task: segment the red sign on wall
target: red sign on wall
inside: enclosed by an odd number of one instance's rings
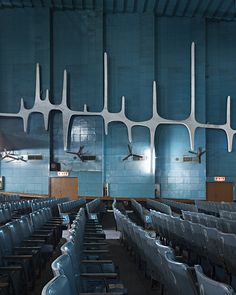
[[[225,177],[221,176],[218,176],[214,177],[214,180],[218,182],[224,182],[225,181]]]
[[[69,172],[67,171],[59,171],[58,170],[57,175],[61,177],[68,176],[69,176]]]

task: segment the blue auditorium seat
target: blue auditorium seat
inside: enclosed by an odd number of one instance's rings
[[[65,275],[59,275],[55,277],[45,285],[42,291],[41,295],[76,295],[76,293],[72,293],[71,290],[68,279],[67,278]]]
[[[216,264],[214,265],[224,266],[223,255],[223,251],[219,238],[219,232],[216,228],[212,228],[206,227],[203,226],[203,230],[205,238],[206,238],[207,252],[207,257],[211,263]]]
[[[50,240],[54,247],[55,248],[57,244],[58,240],[57,239],[56,227],[54,226],[48,226],[47,227],[46,222],[40,211],[41,210],[39,210],[30,214],[30,218],[31,218],[34,230],[35,231],[38,233],[47,234]]]
[[[236,234],[236,220],[224,219],[224,224],[225,224],[227,228],[227,232],[230,233]]]
[[[218,212],[220,213],[220,217],[221,217],[225,219],[227,219],[236,220],[236,212],[233,212],[221,210]]]
[[[8,259],[13,262],[15,260],[19,262],[23,265],[26,270],[28,278],[29,279],[33,281],[35,277],[37,270],[40,270],[40,264],[37,264],[37,262],[40,258],[41,257],[37,254],[39,253],[39,248],[37,247],[28,247],[20,247],[18,244],[18,235],[15,234],[14,227],[10,224],[11,225],[8,224],[1,227],[0,228],[0,250],[2,254],[4,259]]]
[[[174,294],[183,295],[198,295],[197,289],[192,275],[190,269],[186,264],[176,261],[174,256],[173,253],[167,252],[165,254],[166,262],[168,266],[168,273],[167,273],[169,280],[168,285],[169,283],[169,289],[171,290],[171,294],[176,295]]]
[[[64,254],[60,256],[52,263],[52,268],[54,275],[65,275],[68,279],[72,292],[72,294],[76,294],[82,291],[97,292],[103,292],[105,291],[107,287],[107,283],[104,281],[107,279],[111,279],[111,283],[113,283],[112,279],[116,279],[117,275],[116,273],[85,273],[75,274],[73,268],[73,267],[70,256],[68,254]],[[86,281],[82,279],[82,278],[86,279]]]
[[[53,245],[49,243],[51,242],[50,238],[50,234],[43,232],[38,231],[40,232],[34,230],[32,222],[28,215],[24,215],[26,216],[22,216],[19,220],[22,235],[25,240],[31,239],[36,240],[43,243],[45,245],[41,248],[41,252],[43,252],[49,256],[51,256],[51,255],[53,251]]]
[[[236,258],[236,236],[235,234],[225,233],[219,233],[219,236],[222,244],[223,254],[225,265],[228,272],[230,274],[236,275],[236,262],[235,264]]]
[[[235,295],[235,293],[233,289],[228,285],[215,281],[211,279],[204,274],[200,265],[196,265],[195,267],[195,271],[197,276],[198,284],[200,295]]]
[[[206,243],[206,239],[203,232],[203,226],[198,223],[195,223],[191,222],[190,225],[192,231],[193,243],[193,248],[196,253],[197,253],[199,260],[201,257],[205,257],[207,256]]]
[[[166,258],[166,254],[169,253],[173,256],[174,254],[173,249],[168,246],[163,245],[160,241],[156,240],[155,244],[155,248],[153,250],[151,254],[152,257],[159,275],[158,280],[162,285],[162,289],[164,286],[164,288],[167,292],[167,294],[171,292],[171,290],[168,290],[171,288],[169,280],[169,274],[168,276],[169,270],[169,269]]]
[[[1,225],[5,224],[6,220],[4,214],[4,209],[2,208],[0,208],[0,225]]]

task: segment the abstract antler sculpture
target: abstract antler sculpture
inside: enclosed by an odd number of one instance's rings
[[[51,103],[49,97],[49,90],[46,91],[46,96],[44,100],[40,96],[41,91],[40,86],[40,68],[38,63],[36,67],[35,103],[31,109],[26,109],[23,98],[21,98],[21,105],[18,113],[0,113],[0,117],[19,117],[23,119],[24,129],[26,131],[30,114],[35,113],[41,113],[44,118],[45,129],[47,130],[49,117],[51,111],[59,111],[62,113],[63,123],[63,131],[64,149],[67,149],[68,138],[70,121],[73,116],[99,116],[103,118],[104,124],[105,134],[108,134],[108,124],[112,122],[121,122],[126,125],[127,128],[129,141],[132,142],[132,128],[135,126],[142,126],[148,128],[150,133],[150,145],[152,156],[155,154],[155,145],[154,141],[156,128],[160,125],[182,125],[186,127],[189,133],[191,150],[194,150],[194,144],[195,132],[197,128],[214,129],[220,129],[224,131],[227,137],[228,147],[228,151],[231,152],[232,148],[233,138],[236,131],[231,128],[230,119],[230,96],[227,97],[227,107],[226,120],[225,124],[219,125],[201,123],[196,120],[195,111],[195,44],[194,41],[191,45],[191,90],[190,113],[188,117],[182,120],[176,120],[166,119],[160,116],[157,111],[157,98],[156,81],[153,81],[153,113],[151,118],[145,121],[133,121],[128,118],[125,113],[125,97],[122,95],[121,108],[120,112],[115,113],[109,112],[108,107],[108,63],[107,54],[104,52],[104,104],[102,112],[89,112],[85,103],[83,111],[74,111],[69,108],[67,104],[68,97],[67,92],[67,73],[65,69],[64,72],[62,98],[61,103],[57,105]]]

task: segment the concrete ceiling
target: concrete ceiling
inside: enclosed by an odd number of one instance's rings
[[[74,10],[101,10],[107,13],[154,13],[159,16],[166,16],[170,17],[174,16],[179,17],[201,17],[219,20],[227,20],[229,21],[236,20],[236,0],[0,0],[0,8],[10,8],[41,7],[49,7],[53,9]]]

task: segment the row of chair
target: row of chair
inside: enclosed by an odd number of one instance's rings
[[[72,224],[70,232],[69,241],[67,242],[61,247],[62,255],[57,258],[52,264],[52,269],[55,277],[43,288],[42,295],[46,295],[53,294],[58,295],[65,294],[69,295],[84,294],[104,294],[106,293],[119,295],[126,294],[127,290],[121,287],[121,283],[117,280],[117,273],[114,265],[111,260],[107,259],[109,252],[106,248],[106,244],[104,241],[105,236],[97,220],[91,220],[86,218],[85,212],[84,208],[81,208]]]
[[[86,206],[87,213],[89,217],[93,218],[93,215],[95,219],[97,214],[100,215],[104,213],[106,209],[105,208],[104,202],[102,202],[100,198],[97,198],[87,203]]]
[[[86,204],[86,200],[83,198],[80,199],[71,201],[69,201],[58,204],[59,213],[76,213],[81,206]]]
[[[41,268],[45,265],[48,258],[52,256],[53,249],[60,240],[61,230],[61,224],[60,219],[54,218],[51,213],[50,208],[45,208],[30,214],[31,216],[27,215],[23,216],[19,219],[14,220],[0,227],[0,282],[3,277],[8,280],[9,286],[5,294],[12,294],[16,295],[25,294],[34,286],[36,278],[41,274]]]
[[[0,202],[3,202],[16,201],[20,200],[20,196],[13,194],[12,195],[6,194],[1,194],[0,197]]]
[[[31,203],[31,211],[33,212],[46,207],[51,207],[49,208],[55,207],[59,204],[64,203],[69,201],[69,198],[65,198],[67,197],[63,198],[51,198],[37,199],[33,199]]]
[[[196,263],[201,262],[202,258],[207,260],[212,268],[212,274],[214,277],[215,266],[219,266],[229,274],[230,282],[232,275],[236,275],[236,267],[235,263],[236,255],[236,235],[222,232],[214,228],[206,227],[206,226],[176,217],[174,217],[154,211],[151,211],[153,226],[155,231],[167,245],[171,244],[175,249],[177,245],[182,250],[186,250],[189,254],[189,261],[193,260]],[[191,258],[191,254],[194,254],[195,259]]]
[[[138,202],[136,200],[132,199],[131,201],[131,205],[135,212],[138,216],[145,228],[149,226],[148,225],[150,222],[150,215],[149,211],[145,208]]]
[[[83,198],[80,199],[71,201],[69,201],[58,204],[58,210],[59,214],[63,219],[63,224],[65,230],[68,226],[74,219],[78,211],[81,207],[85,206],[86,202],[87,201]]]
[[[57,204],[65,202],[69,200],[68,198],[34,198],[28,199],[12,198],[10,198],[15,196],[10,196],[12,195],[6,196],[0,195],[1,198],[2,196],[2,200],[0,200],[0,208],[3,207],[9,207],[12,211],[17,210],[21,210],[21,209],[34,211],[45,207],[51,207],[57,205]]]
[[[236,234],[236,220],[232,220],[223,218],[215,217],[217,216],[209,215],[204,213],[200,213],[183,211],[182,213],[183,219],[188,220],[194,223],[199,223],[205,226],[209,227],[216,228],[221,231],[227,233],[231,233]]]
[[[236,210],[236,203],[224,202],[217,202],[209,201],[195,200],[195,204],[197,207],[199,212],[203,212],[214,215],[219,216],[219,211],[222,210],[227,211],[231,211],[235,212]]]
[[[10,209],[8,208],[0,208],[0,225],[3,225],[8,222],[12,219],[12,215]]]
[[[219,294],[217,295],[235,294],[230,286],[217,282],[205,276],[200,266],[196,266],[192,269],[186,264],[182,262],[180,257],[176,257],[171,247],[162,244],[162,242],[158,239],[151,237],[149,233],[132,222],[118,210],[114,206],[113,210],[117,226],[121,231],[124,242],[129,244],[135,255],[136,259],[141,266],[143,265],[146,275],[150,276],[153,281],[158,281],[161,286],[163,295],[163,291],[170,295],[174,294],[183,295],[195,295],[199,294],[212,295]],[[196,276],[199,284],[194,280]],[[167,214],[168,218],[174,218],[168,215]]]
[[[221,210],[219,212],[220,217],[225,219],[236,220],[236,212],[233,212]]]
[[[2,208],[6,208],[10,209],[11,212],[16,212],[24,214],[30,213],[31,211],[31,204],[32,200],[17,200],[19,201],[4,202],[0,204],[1,209]]]
[[[146,203],[147,207],[147,208],[156,210],[157,211],[167,214],[172,215],[172,211],[170,206],[166,204],[156,201],[148,199]]]
[[[159,200],[161,201],[161,202],[171,207],[173,211],[177,213],[181,213],[181,210],[194,212],[198,212],[197,206],[193,204],[189,204],[180,202],[177,202],[172,200],[164,199],[163,198]],[[163,213],[169,214],[166,212],[164,212],[160,210],[157,210],[162,212]]]
[[[0,225],[3,225],[13,219],[19,218],[21,215],[28,214],[31,212],[33,212],[46,207],[50,207],[54,212],[56,210],[54,210],[58,204],[66,200],[64,199],[55,199],[57,198],[51,199],[49,198],[45,200],[34,199],[32,200],[23,200],[11,202],[5,202],[1,204],[0,211]]]

